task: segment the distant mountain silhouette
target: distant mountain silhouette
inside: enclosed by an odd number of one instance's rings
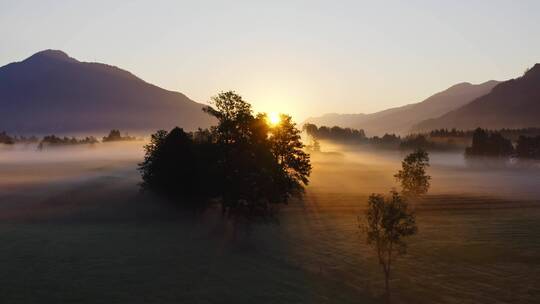
[[[489,94],[479,97],[470,103],[437,118],[424,121],[413,127],[413,130],[420,131],[444,128],[473,129],[479,127],[491,129],[510,128],[540,127],[540,64],[536,64],[521,77],[503,82],[497,85]]]
[[[421,102],[389,109],[371,114],[327,114],[323,116],[315,118],[310,118],[305,121],[319,125],[348,127],[362,129],[365,131],[368,136],[381,135],[388,133],[404,134],[409,132],[412,126],[424,120],[437,117],[462,106],[470,102],[476,98],[490,92],[499,82],[491,80],[481,84],[476,85],[468,83],[461,83],[453,86],[428,98]]]
[[[199,127],[206,127],[213,122],[213,118],[201,111],[202,105],[191,100],[181,93],[165,90],[144,81],[126,71],[113,66],[97,63],[80,62],[61,51],[47,50],[35,54],[23,61],[9,64],[0,68],[0,130],[18,134],[30,133],[34,134],[88,132],[107,132],[112,129],[134,132],[147,132],[162,128],[169,129],[177,125],[186,129],[195,129]]]

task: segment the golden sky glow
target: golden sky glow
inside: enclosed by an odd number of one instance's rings
[[[234,90],[251,103],[256,112],[280,112],[290,114],[297,122],[326,113],[369,113],[420,101],[437,92],[464,81],[479,83],[492,79],[504,80],[518,76],[527,68],[540,61],[540,39],[530,39],[540,35],[540,1],[529,0],[515,1],[313,1],[211,1],[105,1],[34,0],[30,1],[0,1],[0,34],[3,43],[0,52],[0,66],[23,59],[41,50],[58,49],[81,61],[99,62],[114,65],[131,72],[146,81],[166,89],[182,92],[195,101],[205,103],[220,91]]]

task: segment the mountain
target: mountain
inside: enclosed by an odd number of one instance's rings
[[[423,131],[442,128],[473,129],[479,127],[492,129],[509,128],[540,127],[540,64],[536,64],[521,77],[509,80],[499,84],[488,94],[480,97],[470,103],[437,118],[424,121],[414,126],[413,129],[417,131]]]
[[[491,80],[481,84],[460,83],[449,88],[444,91],[435,94],[421,102],[393,108],[370,114],[328,114],[315,118],[308,118],[306,122],[313,123],[319,125],[348,127],[362,129],[370,136],[388,133],[404,134],[409,132],[414,125],[424,120],[437,117],[456,109],[470,102],[476,98],[490,92],[499,82]]]
[[[200,109],[204,106],[195,102],[179,92],[169,91],[148,83],[128,72],[113,66],[98,63],[80,62],[61,51],[53,50],[46,50],[35,54],[23,61],[9,64],[0,68],[0,130],[18,134],[72,133],[106,132],[113,128],[138,133],[146,133],[161,129],[169,129],[177,125],[190,130],[209,126],[214,120]]]

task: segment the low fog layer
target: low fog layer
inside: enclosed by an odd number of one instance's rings
[[[39,151],[34,146],[18,145],[0,148],[0,233],[4,246],[0,253],[4,274],[0,280],[6,301],[12,303],[55,302],[103,302],[134,303],[144,299],[166,302],[239,302],[275,303],[277,294],[280,302],[326,303],[329,298],[341,303],[376,303],[383,285],[382,277],[373,251],[361,236],[357,220],[369,194],[373,192],[384,193],[397,186],[392,175],[399,169],[403,153],[334,146],[321,142],[323,152],[313,154],[313,174],[303,202],[293,201],[279,213],[279,225],[257,225],[252,232],[237,239],[230,224],[217,212],[196,216],[186,216],[177,209],[153,196],[139,193],[140,178],[136,168],[143,156],[143,141],[49,148]],[[432,154],[432,189],[426,199],[415,206],[418,214],[419,234],[411,240],[409,254],[399,261],[393,284],[394,295],[405,303],[513,302],[534,303],[536,295],[529,288],[537,288],[540,245],[537,235],[540,230],[538,208],[522,208],[524,199],[540,199],[538,166],[531,164],[466,162],[461,154]],[[527,201],[528,207],[537,205],[537,201]]]
[[[61,147],[48,147],[40,151],[33,145],[0,146],[0,197],[3,208],[25,209],[27,213],[35,208],[45,208],[59,200],[58,196],[74,198],[62,204],[90,207],[86,205],[111,200],[111,206],[119,202],[110,198],[116,195],[124,195],[120,203],[127,204],[130,199],[138,195],[139,174],[136,169],[144,154],[144,142],[137,141]],[[540,166],[534,162],[517,162],[493,160],[467,160],[461,153],[431,153],[431,166],[427,171],[432,177],[432,187],[428,195],[451,195],[503,199],[508,202],[515,200],[540,200]],[[352,195],[355,201],[349,204],[363,204],[363,197],[375,192],[384,193],[398,186],[393,176],[400,169],[400,163],[405,153],[397,151],[373,150],[363,147],[334,145],[323,141],[321,153],[313,153],[312,158],[314,168],[307,191],[308,202],[316,196],[327,195]],[[331,203],[337,205],[344,204],[339,198]]]
[[[467,159],[463,153],[451,152],[430,152],[430,159],[431,166],[427,171],[432,177],[430,194],[466,195],[485,196],[504,199],[540,199],[540,162],[491,159]],[[371,149],[366,147],[350,146],[341,146],[329,143],[321,143],[323,152],[311,155],[315,165],[310,188],[320,188],[326,191],[365,194],[376,192],[388,192],[392,187],[399,188],[393,176],[400,168],[402,159],[406,156],[406,152]]]

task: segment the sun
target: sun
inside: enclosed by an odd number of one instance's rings
[[[268,122],[271,126],[275,126],[279,124],[281,121],[280,114],[276,113],[277,112],[273,112],[269,114],[268,115]]]

